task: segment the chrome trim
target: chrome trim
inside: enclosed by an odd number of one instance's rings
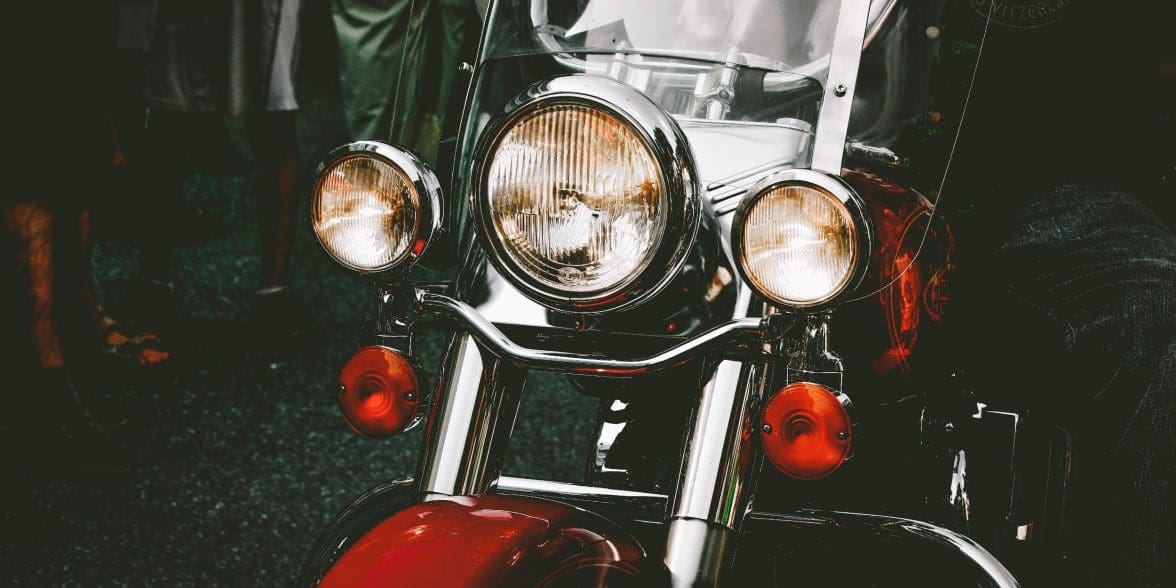
[[[826,314],[811,314],[806,317],[800,341],[788,358],[786,373],[786,383],[802,382],[812,382],[829,388],[837,395],[842,396],[844,373],[844,365],[840,356],[831,350],[830,344],[829,325],[830,316]]]
[[[610,415],[621,413],[627,408],[627,403],[618,399],[604,399],[598,407],[597,412],[594,442],[591,449],[587,472],[587,482],[592,483],[611,483],[615,485],[629,485],[629,469],[608,467],[607,463],[609,453],[628,424],[627,420],[617,422],[609,419]]]
[[[830,67],[817,124],[812,160],[812,169],[840,175],[861,57],[869,24],[870,0],[843,0],[841,6],[830,57]]]
[[[796,305],[768,293],[755,290],[765,300],[782,308],[803,309],[807,312],[821,312],[836,306],[858,287],[866,275],[874,244],[874,232],[868,208],[863,198],[851,187],[839,178],[822,172],[805,169],[787,169],[774,172],[763,178],[747,191],[751,195],[743,199],[736,210],[731,229],[731,245],[734,261],[742,279],[750,288],[755,289],[754,283],[749,277],[742,262],[742,237],[744,221],[749,211],[762,195],[772,189],[784,184],[806,184],[827,192],[839,199],[848,209],[855,225],[857,237],[857,252],[850,278],[841,290],[822,301],[805,305]]]
[[[535,497],[572,503],[582,508],[591,508],[601,505],[625,511],[636,516],[648,518],[652,521],[660,521],[661,515],[665,510],[667,501],[666,495],[646,492],[518,477],[502,476],[497,481],[493,489],[493,493]]]
[[[724,570],[732,560],[739,537],[737,532],[727,527],[696,519],[671,519],[667,527],[666,551],[662,559],[670,574],[670,587],[695,587],[720,586]]]
[[[636,89],[611,79],[594,75],[577,74],[553,78],[534,85],[510,102],[481,138],[472,159],[470,202],[471,217],[488,258],[500,272],[526,296],[550,308],[577,313],[598,313],[629,308],[646,300],[661,290],[677,275],[690,251],[699,230],[703,207],[694,159],[687,139],[677,122],[649,98]],[[490,153],[518,119],[536,108],[553,103],[578,104],[603,110],[627,124],[640,135],[655,157],[667,197],[667,225],[662,239],[652,250],[652,258],[643,269],[628,281],[601,292],[573,294],[540,283],[519,269],[493,233],[493,225],[484,202],[486,175],[491,164]]]
[[[672,368],[698,357],[733,346],[740,342],[752,342],[760,339],[765,328],[761,319],[749,318],[730,321],[712,328],[652,356],[636,359],[616,359],[526,348],[516,344],[473,308],[458,300],[444,295],[417,290],[417,310],[422,313],[440,315],[456,322],[489,353],[504,361],[534,369],[562,373],[614,376],[631,376]]]
[[[745,500],[751,469],[754,433],[755,406],[763,393],[767,371],[766,365],[749,365],[736,361],[722,361],[716,369],[713,376],[702,389],[692,426],[683,449],[682,466],[669,517],[705,520],[737,530],[747,505]]]
[[[721,361],[702,389],[694,413],[688,422],[678,483],[668,513],[668,530],[663,561],[671,575],[673,585],[717,585],[736,545],[738,532],[751,501],[752,489],[759,471],[760,454],[754,444],[755,409],[769,379],[770,363],[747,363],[740,361]],[[741,285],[736,305],[736,317],[746,317],[757,304],[748,288]],[[761,341],[766,348],[770,341]]]
[[[410,182],[417,195],[416,241],[424,244],[420,246],[411,246],[398,258],[378,268],[361,268],[338,259],[322,242],[315,230],[316,239],[330,257],[343,266],[356,271],[375,273],[398,269],[398,274],[405,272],[417,262],[440,231],[443,223],[442,190],[438,179],[429,166],[412,152],[398,146],[378,141],[364,140],[346,144],[331,151],[315,170],[315,178],[311,194],[313,199],[318,193],[322,184],[324,172],[332,165],[345,158],[356,156],[368,156],[380,159],[400,170]],[[313,216],[311,222],[313,228]]]
[[[1004,565],[985,549],[970,538],[952,530],[927,522],[907,518],[884,515],[835,511],[803,511],[795,513],[781,514],[754,512],[755,519],[775,521],[798,526],[815,525],[826,527],[831,526],[865,531],[884,540],[890,537],[902,536],[920,538],[948,548],[977,567],[997,588],[1017,588],[1020,584]]]
[[[419,494],[426,500],[446,496],[486,493],[500,473],[501,465],[516,417],[526,372],[493,359],[484,359],[473,338],[469,334],[461,333],[453,337],[441,370],[437,396],[434,400],[418,465]]]
[[[894,168],[900,168],[903,164],[903,158],[889,148],[871,145],[860,142],[849,142],[846,146],[846,156],[872,163]]]

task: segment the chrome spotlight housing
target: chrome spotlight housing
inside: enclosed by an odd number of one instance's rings
[[[820,172],[804,169],[776,171],[755,184],[737,210],[732,227],[732,246],[737,266],[747,284],[766,301],[780,308],[797,309],[824,309],[841,301],[863,278],[872,247],[872,228],[865,203],[858,194],[840,179]]]
[[[362,272],[406,271],[422,256],[442,224],[440,183],[430,168],[414,154],[397,146],[375,141],[357,141],[335,149],[317,168],[310,206],[311,222],[318,240],[330,256],[343,266]]]
[[[514,99],[484,133],[476,151],[471,178],[471,214],[485,250],[494,266],[529,298],[552,309],[575,313],[596,313],[632,307],[659,292],[679,272],[697,236],[703,208],[694,160],[687,139],[676,122],[649,98],[633,88],[607,78],[590,75],[568,75],[541,82]]]

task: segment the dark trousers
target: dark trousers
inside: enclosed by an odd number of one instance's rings
[[[1069,428],[1075,439],[1074,488],[1067,528],[1070,572],[1090,586],[1176,586],[1176,238],[1158,217],[1132,196],[1111,188],[1062,184],[1039,195],[1019,208],[989,214],[970,231],[987,243],[972,260],[980,268],[968,286],[975,295],[968,306],[977,353],[971,353],[987,389],[1007,396],[1000,401],[1018,403]]]

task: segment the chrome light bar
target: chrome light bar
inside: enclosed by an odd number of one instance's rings
[[[416,304],[418,312],[442,316],[455,322],[491,354],[505,361],[533,369],[562,373],[613,376],[633,376],[672,368],[698,357],[725,349],[740,348],[738,344],[762,342],[770,328],[771,317],[737,319],[717,326],[654,355],[637,359],[613,359],[527,348],[516,344],[472,307],[454,298],[424,290],[416,290]]]

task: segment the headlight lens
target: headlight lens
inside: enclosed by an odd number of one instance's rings
[[[838,197],[823,188],[805,183],[776,185],[755,196],[742,218],[740,241],[740,262],[755,290],[776,304],[799,307],[812,306],[827,302],[843,291],[853,276],[858,260],[858,231],[850,210]]]
[[[495,237],[520,271],[544,287],[578,295],[605,293],[623,288],[648,266],[666,232],[668,199],[658,162],[643,138],[630,126],[605,110],[576,103],[560,102],[540,106],[519,117],[491,150],[485,185],[485,201]]]
[[[311,203],[312,224],[318,238],[330,255],[345,266],[364,271],[377,271],[397,265],[408,257],[418,239],[420,196],[403,171],[382,158],[367,154],[346,155],[331,163],[321,172]]]

